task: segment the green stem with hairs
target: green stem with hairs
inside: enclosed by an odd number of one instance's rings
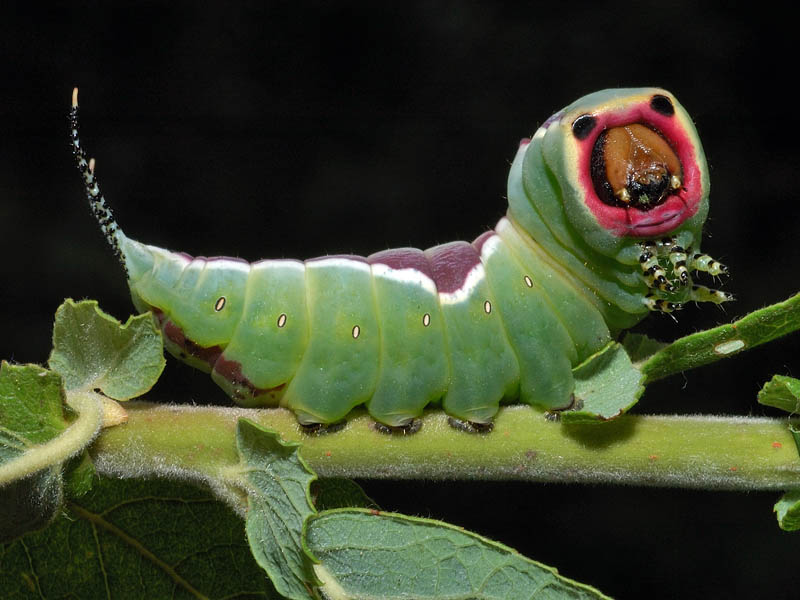
[[[99,471],[128,477],[163,475],[204,481],[239,505],[226,485],[227,475],[239,460],[235,443],[235,425],[244,416],[278,432],[284,439],[302,442],[302,456],[320,477],[514,480],[611,483],[730,490],[775,490],[800,489],[800,459],[786,420],[758,418],[687,416],[624,416],[609,423],[567,426],[546,420],[542,414],[523,406],[504,407],[497,416],[491,434],[470,434],[451,428],[444,413],[432,410],[424,415],[420,432],[412,435],[388,434],[375,430],[372,420],[363,412],[353,414],[342,431],[318,435],[303,432],[290,410],[171,406],[129,401],[125,405],[129,418],[127,423],[103,430],[90,450]]]
[[[647,384],[670,375],[695,368],[721,360],[797,331],[800,326],[800,294],[796,294],[786,300],[755,311],[736,321],[680,338],[654,354],[644,361],[640,368]]]
[[[97,433],[103,422],[103,398],[99,394],[89,391],[78,391],[67,395],[67,403],[78,415],[75,421],[59,435],[48,442],[27,448],[25,452],[15,459],[0,465],[0,486],[7,484],[41,470],[64,462],[81,451]]]

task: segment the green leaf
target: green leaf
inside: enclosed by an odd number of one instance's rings
[[[345,478],[327,478],[314,481],[311,488],[315,506],[318,511],[349,507],[372,508],[377,510],[378,506],[355,481]]]
[[[800,293],[784,301],[753,312],[734,322],[684,337],[652,355],[641,367],[648,383],[675,373],[691,369],[723,359],[800,329]]]
[[[795,424],[791,423],[789,425],[789,431],[795,443],[795,445],[799,455],[800,455],[800,430],[798,430]]]
[[[47,525],[56,514],[61,504],[63,492],[59,468],[47,468],[23,478],[14,480],[0,488],[0,543],[8,542],[28,532],[37,530]]]
[[[88,452],[84,451],[79,455],[68,461],[65,467],[64,480],[68,497],[79,497],[86,493],[91,489],[97,474]]]
[[[60,376],[37,365],[12,365],[4,361],[0,365],[0,541],[8,541],[26,532],[44,526],[54,515],[61,501],[62,489],[59,460],[33,466],[24,465],[25,453],[58,437],[68,427]]]
[[[86,301],[76,302],[68,298],[56,312],[53,336],[53,350],[49,359],[49,366],[63,376],[67,391],[78,389],[86,390],[101,389],[105,395],[117,400],[125,400],[142,395],[154,385],[163,370],[165,363],[161,334],[150,314],[130,317],[124,325],[100,310],[96,301]]]
[[[559,576],[556,570],[526,558],[512,549],[446,523],[401,515],[356,509],[342,509],[319,514],[309,520],[304,534],[308,549],[320,562],[315,569],[325,585],[322,589],[330,598],[371,599],[413,598],[417,600],[436,599],[517,600],[535,598],[539,600],[606,598],[602,593],[590,587]]]
[[[3,360],[0,364],[0,464],[20,454],[32,445],[44,443],[58,436],[68,425],[64,404],[61,378],[57,374],[37,365],[12,365]]]
[[[236,441],[240,457],[240,484],[247,492],[246,532],[255,560],[264,568],[278,591],[287,598],[298,599],[312,598],[310,590],[317,583],[310,561],[301,544],[302,528],[305,521],[314,511],[310,497],[309,486],[315,477],[297,451],[301,444],[282,441],[276,433],[244,418],[237,421]]]
[[[770,381],[765,384],[758,394],[758,402],[764,405],[774,407],[792,413],[796,413],[800,412],[800,380],[791,377],[779,375],[775,375]]]
[[[778,523],[780,528],[786,531],[795,531],[800,529],[800,490],[794,490],[784,494],[774,507],[774,511],[777,515]]]
[[[640,371],[634,367],[625,349],[619,343],[611,343],[602,350],[588,359],[573,370],[576,379],[575,396],[582,404],[578,408],[561,412],[560,416],[563,423],[568,424],[601,422],[618,417],[635,405],[644,390],[643,377]]]
[[[243,534],[241,519],[225,506],[194,487],[162,480],[139,481],[101,479],[88,494],[66,505],[67,514],[59,516],[46,530],[26,535],[12,544],[0,545],[0,568],[3,598],[27,599],[100,598],[152,598],[195,599],[199,598],[280,599],[253,558]]]
[[[658,351],[668,346],[669,344],[655,340],[643,334],[633,333],[628,333],[622,341],[622,345],[628,353],[632,362],[635,364],[642,363]]]

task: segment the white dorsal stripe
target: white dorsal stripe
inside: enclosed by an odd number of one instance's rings
[[[497,249],[501,242],[499,235],[493,234],[485,240],[481,248],[481,260],[484,261],[488,259]]]
[[[305,267],[309,269],[337,267],[363,271],[369,273],[370,269],[370,265],[368,263],[361,261],[338,257],[328,258],[323,257],[306,262]]]
[[[375,277],[412,285],[417,285],[421,287],[432,295],[437,293],[436,285],[433,280],[424,273],[414,268],[408,268],[396,269],[382,263],[375,263],[371,265],[372,272]]]
[[[452,292],[444,293],[439,292],[439,299],[442,304],[457,304],[465,301],[470,298],[473,292],[477,287],[485,278],[485,270],[482,263],[478,263],[471,269],[460,288]]]
[[[294,269],[302,272],[305,268],[304,262],[293,259],[263,259],[251,264],[252,271],[257,271],[268,270],[277,268],[288,269]]]

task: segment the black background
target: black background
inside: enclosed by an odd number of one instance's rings
[[[64,297],[98,299],[105,310],[124,319],[132,310],[123,274],[89,215],[69,150],[66,120],[72,86],[80,86],[84,145],[97,158],[100,181],[126,233],[139,240],[192,254],[300,258],[340,252],[363,254],[394,246],[426,247],[455,239],[473,239],[503,215],[506,174],[519,138],[530,135],[551,113],[587,92],[607,87],[658,85],[673,91],[696,121],[712,171],[711,216],[703,249],[729,265],[732,274],[725,286],[738,300],[724,312],[712,306],[688,307],[677,319],[654,315],[639,329],[666,340],[720,323],[797,292],[798,169],[795,30],[791,20],[764,2],[748,12],[703,8],[691,1],[577,6],[409,1],[393,6],[367,2],[198,4],[172,1],[90,6],[71,3],[6,7],[0,27],[2,136],[0,140],[0,357],[20,362],[44,362],[49,352],[52,314]],[[779,494],[474,482],[439,484],[412,482],[364,482],[384,509],[446,519],[504,543],[616,597],[796,597],[800,537],[780,532],[770,511]],[[797,340],[791,338],[650,387],[637,412],[777,415],[754,401],[759,385],[774,373],[798,374]],[[170,360],[156,391],[181,401],[228,401],[206,376]]]

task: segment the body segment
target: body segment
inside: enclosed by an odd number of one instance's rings
[[[405,426],[429,404],[439,403],[449,415],[475,423],[489,423],[501,402],[517,400],[547,410],[562,410],[574,403],[573,369],[606,346],[619,331],[636,323],[652,310],[672,311],[688,301],[728,301],[727,294],[693,284],[692,275],[699,270],[719,275],[725,268],[699,251],[701,230],[708,208],[708,173],[699,140],[689,117],[669,93],[658,89],[608,90],[587,96],[548,119],[531,139],[523,139],[511,168],[508,187],[509,211],[496,227],[471,242],[453,242],[424,250],[401,248],[367,256],[331,256],[305,260],[264,260],[253,263],[227,258],[194,258],[137,242],[125,236],[113,220],[98,187],[92,162],[86,160],[78,136],[76,96],[71,115],[73,146],[91,205],[105,234],[124,264],[136,308],[153,311],[163,330],[168,351],[206,372],[237,402],[246,406],[286,405],[303,424],[334,423],[362,403],[377,421],[392,427]]]

